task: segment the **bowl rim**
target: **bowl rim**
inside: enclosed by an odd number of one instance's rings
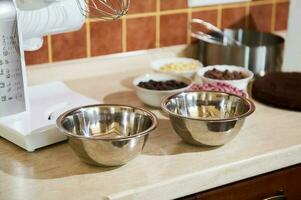
[[[174,93],[189,89],[193,84],[193,80],[190,78],[183,76],[176,75],[172,74],[158,73],[149,73],[139,76],[137,76],[132,82],[132,83],[137,90],[146,91],[144,92],[159,93]],[[140,87],[135,83],[138,79],[144,77],[148,75],[151,76],[155,76],[157,75],[169,77],[176,79],[178,82],[178,79],[183,79],[187,81],[187,83],[190,83],[185,87],[176,89],[168,90],[153,90]]]
[[[193,58],[183,57],[166,57],[168,58],[163,58],[155,60],[151,62],[151,67],[154,71],[162,73],[171,74],[186,74],[195,73],[201,68],[204,66],[203,63],[198,60]],[[159,69],[164,65],[169,63],[180,62],[182,61],[183,62],[194,62],[198,64],[199,66],[195,69],[184,71],[179,72],[175,71],[166,71]]]
[[[91,104],[83,106],[76,107],[67,111],[63,113],[58,117],[56,121],[56,125],[59,130],[60,131],[67,136],[72,137],[78,138],[86,140],[94,140],[113,141],[121,141],[128,140],[133,138],[140,137],[146,135],[157,128],[158,124],[158,119],[156,115],[150,111],[147,110],[142,108],[129,105],[119,104],[103,104],[99,103],[101,104]],[[62,125],[62,121],[66,116],[75,111],[78,110],[85,108],[97,107],[101,107],[103,106],[115,106],[119,107],[132,108],[136,110],[136,109],[142,111],[146,113],[150,116],[152,121],[152,125],[147,129],[137,134],[119,138],[105,138],[104,136],[88,137],[79,135],[75,135],[65,129]]]
[[[213,91],[203,90],[199,90],[201,91],[185,91],[173,94],[170,95],[163,98],[161,102],[161,106],[162,110],[170,115],[177,117],[193,120],[199,121],[214,122],[225,122],[238,120],[246,117],[253,113],[255,110],[255,105],[250,99],[234,94],[225,92]],[[166,103],[173,97],[179,95],[183,93],[202,93],[200,92],[220,93],[232,96],[235,96],[241,99],[249,105],[249,107],[248,111],[242,114],[235,117],[223,119],[214,119],[198,118],[185,116],[173,113],[168,108],[167,110]]]
[[[230,84],[232,83],[236,83],[240,82],[247,81],[251,80],[254,76],[254,73],[251,71],[247,69],[242,66],[232,65],[208,65],[208,66],[201,68],[197,71],[197,75],[201,78],[205,80],[208,80],[216,82],[225,82]],[[239,69],[240,69],[240,71],[248,73],[248,76],[242,79],[232,80],[222,80],[209,78],[204,76],[205,73],[210,70],[214,68],[218,69],[219,70],[218,68],[222,66],[227,68],[228,67],[234,69],[234,68]]]

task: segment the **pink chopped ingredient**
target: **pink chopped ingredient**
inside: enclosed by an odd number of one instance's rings
[[[206,84],[194,83],[189,89],[189,91],[198,91],[202,90],[209,91],[214,91],[225,92],[238,95],[239,96],[246,97],[246,93],[243,91],[231,85],[226,83],[216,82],[214,83],[204,83]]]

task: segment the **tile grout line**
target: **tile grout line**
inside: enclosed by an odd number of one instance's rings
[[[53,62],[52,47],[52,40],[51,35],[49,35],[47,36],[48,50],[48,62],[51,63]]]
[[[192,13],[191,9],[188,10],[187,23],[187,44],[190,44],[191,42],[191,37],[190,34],[191,36],[190,24],[192,17]]]
[[[246,6],[245,10],[246,8],[245,13],[246,17],[245,22],[245,27],[243,28],[248,29],[249,27],[249,22],[250,8],[250,2],[247,2]]]
[[[229,4],[223,4],[222,7],[226,9],[234,8],[245,7],[246,7],[247,4],[251,2],[241,2],[243,3]]]
[[[254,1],[249,2],[251,6],[257,6],[271,4],[275,1],[273,0],[267,0],[263,1],[256,1],[252,2]]]
[[[159,48],[160,46],[160,8],[161,10],[160,5],[160,0],[156,0],[156,16],[155,14],[156,18],[156,45],[155,43],[156,48]]]
[[[218,5],[217,10],[218,10],[217,17],[217,27],[220,28],[221,28],[222,18],[222,6],[220,5]]]
[[[276,17],[276,0],[273,0],[272,11],[271,25],[270,29],[271,27],[271,32],[275,31]]]
[[[162,11],[161,10],[159,14],[161,15],[165,15],[176,14],[188,13],[188,10],[190,10],[186,8],[184,9],[178,9],[172,10]]]
[[[201,11],[205,11],[216,10],[217,8],[217,6],[215,5],[211,6],[194,7],[190,8],[192,11],[193,12]]]
[[[252,2],[254,1],[250,2],[249,2],[251,6],[262,5],[272,4],[274,0],[267,0],[263,1],[258,1]]]
[[[122,22],[122,52],[126,52],[127,50],[127,23],[126,18],[122,17],[124,18],[121,18]]]
[[[91,57],[91,29],[90,22],[87,18],[85,23],[86,25],[86,53],[87,55],[85,56],[90,57]]]
[[[124,18],[129,19],[137,18],[150,17],[156,16],[158,14],[155,12],[148,12],[150,13],[146,13],[132,14],[124,16]]]
[[[289,3],[291,1],[289,0],[276,0],[277,3]]]

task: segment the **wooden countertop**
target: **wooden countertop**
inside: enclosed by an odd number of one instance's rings
[[[127,164],[117,168],[104,168],[91,166],[81,162],[72,151],[68,144],[64,142],[46,147],[31,153],[25,151],[0,137],[0,199],[20,199],[25,200],[46,199],[170,199],[187,195],[285,167],[301,163],[301,112],[288,111],[269,107],[256,102],[256,110],[254,114],[247,118],[243,127],[238,136],[224,146],[217,148],[212,148],[192,146],[185,143],[175,134],[168,121],[159,111],[144,105],[136,96],[131,84],[133,77],[150,71],[149,62],[153,57],[148,51],[142,55],[129,55],[128,62],[118,62],[118,58],[124,61],[124,57],[117,58],[113,57],[87,60],[40,66],[29,70],[29,83],[34,84],[58,79],[62,74],[46,77],[42,80],[41,75],[48,71],[48,75],[57,67],[63,67],[61,73],[67,73],[69,69],[75,65],[73,72],[75,79],[67,74],[65,82],[70,88],[83,94],[106,103],[118,103],[144,107],[153,111],[159,118],[159,128],[152,133],[142,154]],[[79,66],[86,67],[87,72],[82,78],[80,75]],[[165,53],[159,52],[162,57],[171,55]],[[100,71],[94,71],[98,65]]]

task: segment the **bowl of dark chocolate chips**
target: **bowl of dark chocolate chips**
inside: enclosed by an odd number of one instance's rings
[[[203,83],[214,83],[219,82],[229,84],[233,86],[238,88],[238,89],[246,91],[249,81],[253,79],[254,74],[249,70],[244,68],[244,67],[228,65],[211,65],[213,66],[209,66],[202,68],[198,71],[198,75],[201,79]]]
[[[133,80],[133,84],[135,87],[136,93],[139,99],[146,104],[150,106],[156,107],[160,107],[161,99],[166,96],[170,95],[174,93],[181,92],[186,90],[189,89],[192,84],[192,80],[189,78],[180,76],[165,74],[156,73],[152,74],[146,74],[138,77]]]

